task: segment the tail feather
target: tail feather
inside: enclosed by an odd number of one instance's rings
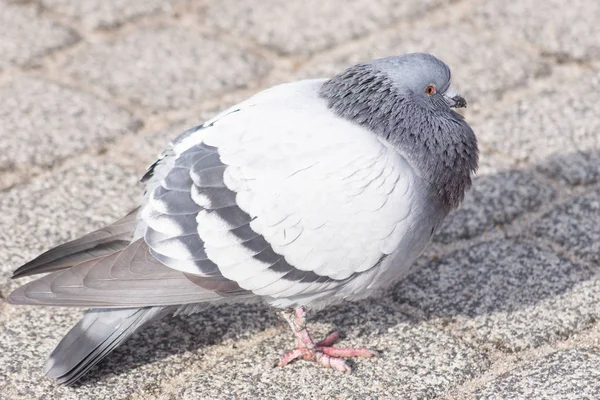
[[[107,255],[125,248],[131,241],[137,221],[138,208],[131,212],[119,221],[70,242],[65,243],[50,250],[42,254],[33,260],[23,265],[14,272],[12,278],[16,278],[64,269],[79,263],[95,258]]]
[[[87,313],[66,335],[52,352],[44,367],[46,375],[57,380],[60,384],[71,385],[77,381],[95,365],[142,327],[154,320],[159,319],[168,314],[173,312],[172,307],[148,307],[146,308],[109,309],[94,309]]]

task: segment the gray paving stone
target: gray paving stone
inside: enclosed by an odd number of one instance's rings
[[[248,399],[254,398],[269,399],[343,398],[428,399],[441,395],[451,387],[480,374],[487,369],[489,362],[486,356],[457,339],[425,324],[412,321],[385,300],[371,300],[358,303],[348,303],[315,316],[312,325],[315,337],[322,337],[337,327],[346,337],[339,342],[339,346],[369,346],[383,351],[380,358],[355,360],[353,373],[349,375],[319,368],[311,363],[301,360],[282,368],[272,368],[273,364],[283,352],[291,349],[293,341],[288,329],[255,345],[213,361],[208,365],[198,365],[189,370],[171,384],[172,391],[162,396],[171,399],[222,398],[234,397]]]
[[[0,325],[6,334],[0,344],[0,388],[7,399],[108,399],[155,398],[171,380],[208,358],[220,360],[223,352],[276,323],[275,315],[258,306],[238,306],[212,310],[186,317],[169,318],[153,324],[134,336],[90,372],[77,386],[69,388],[60,386],[43,375],[43,365],[50,351],[83,314],[83,310],[71,308],[48,308],[5,305],[5,309],[0,314]],[[1,377],[6,377],[5,385]]]
[[[216,95],[226,91],[254,85],[271,68],[268,62],[239,46],[209,37],[192,28],[174,27],[163,27],[138,30],[108,42],[99,42],[84,48],[72,55],[63,66],[66,73],[76,80],[98,86],[119,98],[128,99],[132,104],[147,107],[153,110],[176,109],[197,106],[199,102],[209,100]]]
[[[0,4],[0,24],[2,31],[0,39],[0,70],[12,65],[31,65],[50,52],[70,45],[78,40],[78,35],[72,30],[53,21],[34,7],[27,5],[16,5],[2,0]],[[30,28],[35,25],[35,29]]]
[[[464,339],[510,352],[536,347],[574,334],[591,326],[599,318],[600,282],[594,272],[589,269],[525,241],[501,240],[493,242],[485,242],[432,262],[412,274],[405,282],[401,282],[395,289],[396,300],[407,302],[424,310],[429,319],[447,328]]]
[[[501,0],[493,0],[480,3],[472,10],[481,29],[488,29],[492,27],[501,28],[506,35],[527,40],[539,47],[544,52],[554,54],[560,59],[573,58],[584,60],[596,59],[600,58],[600,45],[596,39],[600,33],[600,27],[597,23],[596,17],[600,12],[600,3],[595,1],[577,0],[570,2],[568,8],[561,0],[553,0],[542,2],[534,0],[528,0],[508,3]]]
[[[124,109],[93,96],[64,86],[29,78],[19,78],[0,87],[0,122],[0,146],[3,150],[0,154],[0,187],[5,187],[36,172],[49,168],[65,158],[89,150],[94,152],[116,139],[136,130],[141,126],[141,122]]]
[[[41,4],[68,17],[81,21],[85,27],[94,29],[98,28],[105,29],[114,28],[128,21],[147,15],[159,12],[167,12],[172,9],[173,5],[189,1],[190,0],[152,0],[138,1],[116,0],[91,0],[81,1],[59,0],[41,0]]]
[[[537,399],[593,400],[600,397],[600,352],[595,348],[587,349],[572,349],[559,351],[515,369],[497,378],[475,394],[476,399],[500,400]]]
[[[199,109],[195,114],[183,119],[169,123],[165,126],[151,130],[147,129],[137,135],[128,137],[120,143],[120,153],[127,157],[141,161],[143,165],[148,166],[152,164],[167,145],[172,140],[187,130],[202,124],[217,115],[222,111],[246,99],[248,97],[241,94],[223,101],[217,105],[212,104],[208,107]]]
[[[301,75],[313,77],[330,76],[357,62],[366,61],[376,58],[413,52],[427,52],[435,55],[445,61],[452,68],[452,81],[456,89],[460,91],[468,101],[467,115],[474,109],[491,109],[494,105],[485,102],[499,99],[503,94],[511,89],[525,86],[532,80],[540,76],[547,75],[551,69],[548,64],[535,55],[523,51],[513,43],[505,42],[495,31],[475,29],[473,20],[467,18],[454,21],[430,22],[425,18],[417,24],[409,27],[398,25],[394,32],[378,37],[358,48],[353,48],[331,59],[324,60],[301,71]]]
[[[83,161],[81,164],[59,173],[41,175],[30,182],[0,193],[0,226],[7,228],[0,231],[0,288],[6,296],[8,291],[20,283],[7,279],[14,269],[43,251],[114,221],[118,219],[136,206],[143,190],[137,181],[143,172],[143,167],[129,164],[127,160],[111,154]]]
[[[478,117],[476,123],[478,136],[483,145],[494,151],[501,152],[514,159],[516,165],[521,166],[536,162],[540,171],[567,184],[588,184],[596,182],[600,173],[600,121],[597,117],[597,105],[600,100],[600,73],[596,70],[579,70],[567,80],[562,80],[562,75],[551,76],[541,90],[537,90],[506,108]],[[581,94],[581,82],[586,82],[586,95]]]
[[[533,211],[553,200],[556,196],[556,190],[543,183],[538,181],[529,172],[518,170],[508,170],[489,175],[480,176],[474,179],[472,189],[466,194],[465,199],[461,206],[449,215],[439,233],[434,237],[434,241],[447,244],[459,239],[469,239],[500,226],[510,223],[525,213]]]
[[[34,178],[31,182],[0,193],[0,207],[3,211],[0,220],[0,225],[7,228],[0,233],[0,329],[5,333],[0,343],[0,377],[7,377],[5,386],[0,378],[0,388],[7,399],[43,399],[47,398],[82,399],[112,398],[121,399],[146,384],[145,377],[154,376],[146,369],[136,369],[138,361],[146,359],[142,350],[131,356],[126,352],[116,360],[125,365],[133,366],[137,374],[132,380],[139,381],[138,385],[122,385],[123,377],[108,373],[106,386],[91,383],[79,390],[58,387],[50,380],[43,378],[43,362],[52,348],[81,315],[81,311],[75,309],[30,307],[6,305],[2,300],[15,288],[29,279],[10,280],[9,276],[15,268],[47,249],[118,219],[135,206],[141,194],[141,187],[136,183],[144,168],[112,153],[108,153],[103,156],[84,160],[81,164],[57,173],[44,175]],[[164,348],[155,343],[159,354]],[[114,373],[121,371],[118,367],[111,367]],[[174,332],[167,335],[177,338],[178,334]],[[100,376],[107,376],[106,369]],[[170,371],[165,367],[164,375]]]
[[[600,149],[593,149],[591,150],[581,150],[564,155],[556,154],[551,155],[537,166],[539,170],[548,176],[570,186],[594,184],[600,181]]]
[[[126,138],[121,144],[120,152],[125,155],[141,161],[148,166],[152,164],[163,150],[172,140],[185,131],[196,126],[203,124],[204,122],[217,114],[219,110],[208,110],[204,111],[200,111],[199,115],[175,122],[163,128],[145,132],[135,136]]]
[[[544,215],[534,223],[531,229],[534,235],[552,240],[582,259],[596,265],[600,262],[600,190],[594,190],[584,195],[575,197]]]
[[[429,0],[413,3],[396,0],[388,0],[373,2],[366,0],[351,0],[340,4],[336,2],[326,2],[317,0],[280,2],[276,0],[238,2],[234,0],[209,2],[202,22],[233,33],[241,37],[248,37],[262,45],[266,46],[286,55],[311,54],[347,41],[382,29],[398,20],[406,20],[422,14],[440,5],[450,3],[446,0]]]

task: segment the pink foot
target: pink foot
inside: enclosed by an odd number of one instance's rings
[[[309,333],[306,327],[306,308],[300,307],[295,310],[293,314],[283,314],[292,328],[297,339],[298,347],[282,356],[276,365],[282,367],[295,360],[301,358],[311,361],[314,361],[327,368],[332,368],[339,371],[348,373],[352,370],[343,359],[350,357],[372,357],[378,354],[364,347],[356,348],[339,348],[331,346],[340,338],[337,332],[332,333],[322,340],[315,343]]]

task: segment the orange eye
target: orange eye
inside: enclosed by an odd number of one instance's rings
[[[431,84],[425,88],[425,93],[429,95],[432,95],[436,93],[436,90],[435,85]]]

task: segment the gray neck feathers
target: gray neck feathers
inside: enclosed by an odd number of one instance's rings
[[[478,149],[475,135],[463,118],[444,104],[422,104],[414,100],[412,94],[396,87],[385,74],[375,70],[371,64],[358,64],[324,83],[318,95],[327,100],[329,106],[337,115],[367,128],[396,148],[418,172],[428,184],[432,200],[447,212],[459,205],[463,198],[465,191],[471,187],[471,175],[478,167]]]

